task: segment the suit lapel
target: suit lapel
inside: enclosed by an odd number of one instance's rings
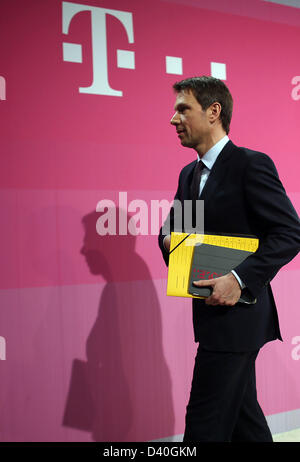
[[[195,159],[195,161],[191,163],[188,167],[188,170],[186,174],[185,179],[183,183],[183,198],[191,200],[190,189],[193,176],[194,169],[196,165],[197,161]]]

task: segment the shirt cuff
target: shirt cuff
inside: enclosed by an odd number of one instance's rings
[[[235,277],[237,280],[239,284],[241,289],[244,289],[246,286],[243,282],[239,277],[235,271],[233,269],[231,272]]]

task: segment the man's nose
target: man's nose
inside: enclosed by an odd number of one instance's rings
[[[175,125],[179,123],[178,112],[175,112],[175,113],[171,119],[170,122],[172,125]]]

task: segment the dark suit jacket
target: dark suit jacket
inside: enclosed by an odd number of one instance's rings
[[[258,349],[267,342],[276,339],[282,340],[280,332],[277,311],[270,283],[280,268],[294,258],[300,250],[300,224],[298,216],[281,183],[273,161],[265,154],[236,146],[229,140],[219,155],[211,171],[200,197],[204,202],[204,228],[206,233],[254,235],[258,237],[260,242],[258,250],[234,269],[257,302],[252,305],[237,303],[234,307],[205,305],[203,300],[193,299],[193,321],[195,341],[206,348],[218,351],[249,351]],[[184,200],[190,199],[190,186],[196,160],[184,167],[180,173],[178,187],[175,198],[181,201],[184,214]],[[159,236],[159,244],[165,261],[168,266],[168,254],[163,245],[162,227]],[[172,212],[169,217],[173,228]]]

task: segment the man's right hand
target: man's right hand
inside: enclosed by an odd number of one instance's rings
[[[167,235],[167,237],[166,235],[163,241],[163,244],[166,250],[169,252],[170,250],[171,235]]]

